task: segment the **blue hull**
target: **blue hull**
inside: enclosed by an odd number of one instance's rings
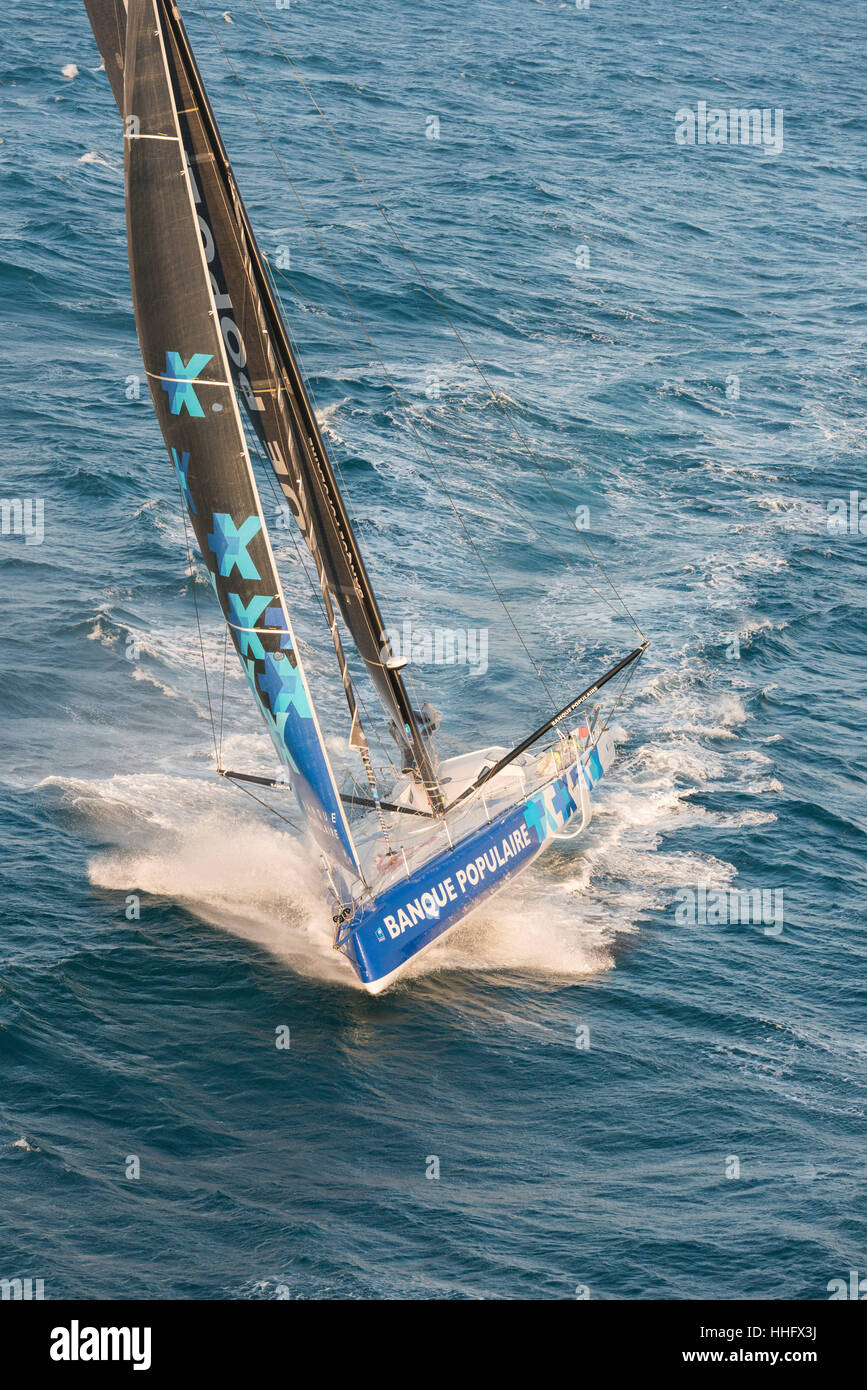
[[[360,912],[338,944],[351,962],[361,982],[375,992],[416,955],[527,867],[556,835],[560,835],[581,812],[579,777],[585,776],[588,787],[592,787],[604,773],[597,750],[592,751],[582,774],[576,763],[542,790],[511,808],[428,863],[422,869],[391,888]]]

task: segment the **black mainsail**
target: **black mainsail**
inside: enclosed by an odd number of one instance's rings
[[[432,754],[387,639],[386,628],[295,354],[178,10],[169,0],[155,0],[155,12],[162,32],[178,121],[192,184],[198,221],[221,329],[239,399],[314,560],[353,724],[351,743],[367,750],[334,614],[339,611],[383,705],[406,764],[419,778],[435,811],[443,808]],[[88,0],[88,9],[107,69],[106,34],[113,45],[113,14],[125,0]]]
[[[183,141],[161,0],[129,0],[124,69],[125,180],[131,281],[140,345],[155,408],[195,536],[244,670],[315,839],[340,882],[337,895],[347,896],[347,879],[358,876],[359,862],[314,710],[267,533],[230,368],[230,351],[205,253],[187,152]]]

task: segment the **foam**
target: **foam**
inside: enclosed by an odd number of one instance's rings
[[[707,686],[717,673],[702,655],[687,650],[666,660],[664,673],[651,678],[617,725],[620,758],[594,796],[594,819],[579,845],[552,847],[537,864],[465,920],[409,967],[403,979],[483,972],[491,983],[510,981],[516,974],[542,981],[579,980],[614,967],[619,941],[635,933],[645,913],[668,908],[682,885],[700,882],[723,886],[735,879],[735,868],[720,857],[677,848],[668,837],[693,824],[729,829],[770,823],[775,812],[759,804],[720,812],[692,802],[696,791],[733,790],[760,798],[779,790],[767,755],[742,743],[749,716],[740,693]],[[269,821],[265,811],[205,775],[187,776],[181,771],[115,777],[98,782],[51,779],[62,791],[64,801],[109,844],[90,860],[91,882],[110,891],[151,893],[176,902],[210,925],[256,944],[302,976],[357,989],[350,966],[331,949],[333,929],[315,855],[298,835]],[[228,767],[273,769],[270,750],[255,718],[245,719],[239,702],[240,724],[233,714],[223,729],[223,762]],[[175,672],[190,669],[190,633],[163,629],[149,654],[160,659],[168,686],[147,673],[138,675],[168,698],[176,699]],[[292,795],[262,792],[263,799],[294,820],[299,815]],[[118,627],[100,612],[91,636],[111,646]],[[222,641],[217,627],[205,637],[210,667],[221,659]]]

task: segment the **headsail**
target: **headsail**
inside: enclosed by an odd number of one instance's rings
[[[85,5],[99,50],[119,111],[123,112],[123,75],[127,20],[127,0],[84,0]]]
[[[183,137],[189,156],[201,230],[224,337],[240,399],[314,559],[351,709],[355,713],[351,688],[331,611],[332,603],[338,609],[387,712],[407,762],[423,781],[435,810],[442,807],[432,756],[396,663],[392,663],[384,622],[276,299],[177,8],[164,5],[166,42],[171,56]]]
[[[180,121],[171,47],[166,41],[164,0],[129,0],[125,53],[124,113],[127,223],[133,298],[143,359],[158,416],[195,534],[243,667],[316,840],[332,865],[354,875],[358,868],[357,855],[313,707],[266,530],[231,374],[232,342],[221,317],[206,257]]]

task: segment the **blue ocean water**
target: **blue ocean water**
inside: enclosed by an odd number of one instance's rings
[[[829,1279],[867,1268],[864,1163],[864,544],[857,521],[864,480],[865,18],[856,3],[561,3],[368,0],[262,8],[550,474],[567,510],[588,507],[588,537],[653,644],[616,715],[620,751],[581,847],[565,846],[431,951],[408,981],[370,1000],[330,948],[330,923],[310,857],[285,825],[208,775],[213,747],[177,493],[141,373],[127,277],[120,124],[82,6],[9,1],[0,13],[0,302],[3,314],[3,496],[44,501],[44,541],[0,536],[4,643],[0,652],[0,1277],[44,1277],[46,1297],[555,1298],[826,1298]],[[601,587],[582,545],[342,158],[247,0],[193,0],[182,6],[262,247],[268,254],[391,621],[487,630],[489,669],[425,666],[413,678],[460,744],[517,739],[551,709],[418,441],[421,433],[556,697],[565,700],[633,642],[585,580]],[[699,104],[783,109],[782,150],[676,143],[674,112]],[[342,734],[339,696],[291,538],[274,527],[325,723]],[[783,923],[682,923],[675,908],[703,886],[783,892]],[[268,741],[232,672],[224,709],[224,762],[268,767]],[[382,377],[245,91],[411,410]],[[223,633],[200,585],[207,663],[219,671]],[[856,524],[829,528],[840,501]]]

